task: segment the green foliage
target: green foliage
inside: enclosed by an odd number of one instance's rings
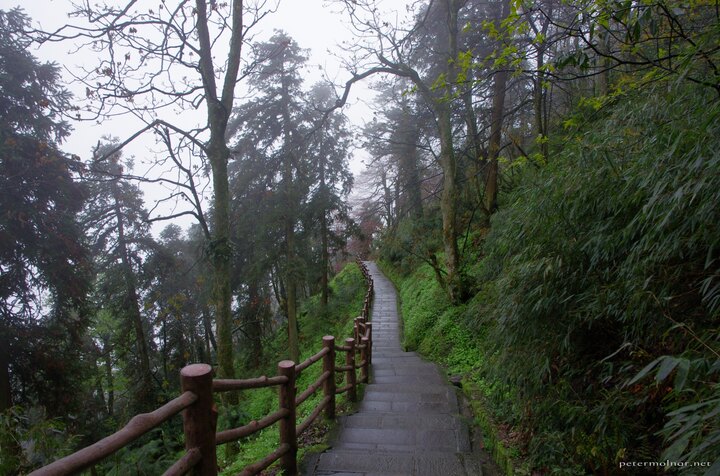
[[[18,8],[10,11],[0,11],[0,163],[0,343],[0,412],[17,403],[29,405],[42,404],[56,416],[76,411],[81,407],[73,381],[87,370],[81,357],[88,318],[85,299],[89,284],[89,264],[81,230],[76,217],[84,198],[84,189],[73,177],[81,168],[78,158],[66,156],[57,146],[69,133],[69,126],[62,118],[62,112],[69,108],[69,93],[61,86],[59,66],[49,63],[41,63],[29,52],[30,43],[23,33],[30,21]]]
[[[411,276],[404,277],[396,273],[385,263],[382,270],[397,284],[400,293],[401,311],[403,318],[403,342],[406,349],[415,350],[447,367],[449,372],[455,374],[466,374],[479,367],[484,355],[480,348],[479,333],[469,325],[474,322],[474,317],[487,299],[487,292],[479,292],[472,301],[464,305],[452,306],[447,295],[434,277],[434,272],[429,265],[421,265]]]
[[[718,380],[720,293],[718,260],[720,204],[720,106],[709,89],[665,86],[639,93],[627,92],[604,101],[599,107],[587,103],[591,113],[578,116],[554,159],[542,167],[521,165],[515,188],[505,197],[501,212],[494,216],[490,234],[473,233],[466,251],[467,275],[474,280],[475,297],[462,306],[451,307],[433,278],[431,266],[423,265],[399,275],[406,345],[464,375],[487,414],[487,426],[510,425],[514,436],[501,443],[521,449],[530,468],[550,468],[553,474],[613,473],[622,461],[708,461],[720,466],[720,398]]]
[[[300,330],[301,360],[306,359],[319,351],[322,347],[322,335],[334,335],[337,342],[352,335],[353,319],[361,313],[366,288],[362,274],[356,264],[348,264],[329,282],[330,291],[328,306],[324,310],[318,295],[313,296],[303,303],[299,321]],[[223,474],[236,474],[246,466],[264,457],[276,449],[279,443],[278,425],[274,425],[258,433],[241,441],[239,455],[223,469]],[[238,416],[238,426],[261,418],[277,409],[277,391],[274,387],[241,392]],[[273,375],[276,371],[276,364],[285,354],[287,333],[281,328],[269,344],[270,348],[276,349],[276,355],[265,352],[263,369],[245,369],[244,373],[249,377],[254,377],[260,374]],[[297,381],[298,394],[319,378],[322,372],[322,363],[316,363],[301,373]],[[298,423],[307,417],[323,398],[320,389],[297,409]],[[298,459],[301,459],[309,447],[300,447]],[[324,425],[321,416],[316,424]],[[224,452],[218,451],[218,458]],[[342,406],[342,398],[337,405]]]
[[[623,75],[622,80],[632,87],[649,84],[663,78],[670,78],[675,81],[688,81],[713,89],[716,95],[720,90],[716,66],[718,59],[718,47],[717,12],[715,4],[704,0],[689,2],[674,0],[634,3],[627,0],[603,0],[588,2],[569,1],[566,5],[573,11],[573,15],[587,25],[587,30],[566,33],[570,38],[582,36],[585,47],[567,50],[556,59],[555,66],[560,70],[571,68],[587,71],[597,67],[597,59],[606,62],[613,69],[620,67],[625,71],[636,71],[642,74]]]
[[[66,432],[65,426],[60,419],[49,419],[43,407],[35,407],[24,409],[18,406],[14,406],[0,414],[0,474],[16,474],[20,472],[24,472],[49,463],[72,452],[73,447],[77,439]]]
[[[442,239],[440,235],[441,221],[439,214],[433,210],[420,217],[407,218],[400,220],[395,229],[387,232],[383,235],[379,252],[380,259],[398,270],[403,274],[409,274],[424,262],[432,262],[436,260],[435,251],[442,246]],[[438,266],[436,262],[433,263]]]
[[[161,474],[177,460],[181,457],[184,452],[182,437],[182,428],[178,425],[174,425],[169,428],[164,426],[153,430],[131,445],[124,448],[102,462],[98,471],[106,476],[121,476],[129,474],[140,476],[149,476]],[[179,422],[179,418],[175,419]]]
[[[665,456],[710,460],[716,447],[711,441],[718,427],[711,410],[713,386],[702,385],[700,376],[689,377],[689,361],[670,357],[658,359],[632,380],[651,356],[669,355],[715,360],[708,348],[717,347],[718,290],[716,257],[719,189],[717,143],[719,120],[717,103],[702,91],[676,90],[673,95],[657,91],[649,101],[636,97],[616,105],[591,126],[581,127],[555,162],[539,172],[528,171],[522,185],[511,194],[508,207],[496,217],[487,245],[488,261],[496,263],[498,288],[502,289],[491,315],[496,322],[491,341],[500,358],[495,377],[518,389],[522,398],[535,408],[518,423],[533,431],[528,448],[537,465],[556,464],[572,459],[595,471],[615,466],[618,461],[659,457],[660,440],[652,435],[662,428],[661,411],[674,418],[661,433],[676,445]],[[654,384],[638,384],[640,377],[656,368]],[[661,383],[672,374],[676,376],[673,388]]]
[[[351,322],[351,318],[358,316],[362,310],[362,306],[365,293],[365,283],[359,268],[354,263],[345,267],[329,282],[329,298],[327,306],[324,310],[320,302],[320,295],[315,295],[306,300],[301,307],[300,325],[302,337],[306,338],[307,344],[317,347],[318,342],[312,342],[310,338],[319,340],[318,336],[328,335],[328,331],[332,333],[338,338],[343,335],[341,331],[346,330],[345,324]]]

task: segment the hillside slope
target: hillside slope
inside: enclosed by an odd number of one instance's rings
[[[670,461],[685,474],[717,474],[720,469],[720,337],[720,260],[720,107],[710,90],[657,88],[582,105],[565,123],[567,130],[548,164],[513,163],[507,171],[513,182],[489,228],[470,231],[465,257],[473,297],[460,306],[452,306],[435,279],[433,270],[388,245],[381,249],[387,271],[393,275],[401,293],[406,346],[448,366],[450,372],[461,374],[497,437],[509,448],[500,459],[515,460],[516,471],[561,474],[627,474],[630,462]],[[650,474],[661,470],[654,466],[644,469]]]

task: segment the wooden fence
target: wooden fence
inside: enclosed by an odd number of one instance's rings
[[[284,474],[297,475],[297,439],[322,412],[330,419],[335,419],[335,400],[337,395],[347,392],[349,401],[357,401],[357,383],[368,383],[372,354],[372,324],[368,322],[373,293],[373,282],[365,264],[357,260],[367,285],[362,314],[354,320],[354,337],[344,339],[344,345],[337,345],[333,336],[323,336],[323,349],[300,364],[287,360],[279,362],[277,376],[248,379],[213,379],[211,366],[207,364],[191,364],[180,371],[182,390],[181,395],[152,412],[135,416],[119,431],[91,445],[35,471],[29,476],[50,476],[71,475],[90,468],[105,458],[139,438],[172,417],[182,412],[186,452],[163,475],[174,476],[190,473],[205,476],[218,474],[216,456],[217,446],[251,435],[274,424],[279,423],[279,445],[277,449],[260,460],[246,467],[238,475],[247,476],[257,474],[279,459]],[[240,427],[216,432],[217,410],[214,403],[214,393],[261,388],[278,386],[278,411]],[[306,369],[322,360],[323,374],[298,396],[295,379]],[[296,408],[322,387],[324,397],[304,421],[297,423]],[[345,352],[345,365],[336,365],[336,352]],[[338,372],[345,375],[344,386],[336,388],[336,376]],[[357,379],[358,368],[361,374]]]

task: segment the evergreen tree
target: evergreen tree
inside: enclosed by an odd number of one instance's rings
[[[85,366],[82,354],[88,321],[85,304],[89,281],[89,265],[76,215],[82,206],[84,192],[73,176],[80,167],[78,160],[63,153],[57,146],[69,133],[70,127],[60,117],[69,110],[70,94],[59,85],[59,70],[56,65],[37,61],[28,51],[30,45],[22,33],[29,23],[29,18],[18,9],[0,12],[0,155],[0,337],[0,411],[18,402],[40,402],[56,415],[65,415],[78,408],[77,393],[71,390],[82,377]]]
[[[250,82],[257,95],[254,99],[235,111],[235,120],[228,128],[236,128],[237,149],[243,151],[256,150],[249,155],[258,153],[265,158],[265,174],[271,178],[277,197],[275,215],[282,234],[283,248],[281,306],[285,312],[288,324],[289,355],[292,360],[299,361],[297,313],[299,286],[303,278],[304,262],[298,251],[298,228],[303,198],[308,191],[310,167],[305,151],[306,144],[302,129],[303,122],[302,81],[300,72],[306,60],[305,54],[293,40],[283,32],[277,32],[267,42],[256,45],[256,54],[259,60],[259,65],[250,78]],[[245,128],[238,130],[243,123]]]
[[[309,191],[306,218],[311,222],[304,227],[313,231],[318,236],[320,257],[319,262],[321,302],[324,307],[328,304],[328,288],[331,253],[343,248],[356,227],[349,214],[349,207],[347,203],[347,197],[352,187],[353,180],[348,168],[349,153],[351,138],[345,115],[334,113],[326,117],[321,116],[312,121],[312,131],[307,148],[307,154],[310,161],[310,180],[314,185]],[[332,96],[330,88],[322,84],[313,86],[309,96],[310,105],[309,110],[329,110]]]
[[[155,403],[154,395],[155,389],[151,359],[152,331],[141,309],[141,292],[138,278],[143,260],[143,252],[153,247],[154,243],[150,234],[147,214],[139,188],[123,179],[123,169],[129,164],[123,164],[120,153],[106,154],[116,146],[112,141],[99,145],[94,152],[95,159],[90,163],[86,181],[90,196],[83,214],[83,224],[87,229],[94,254],[98,273],[97,292],[100,306],[105,307],[125,324],[118,327],[125,332],[118,339],[121,344],[117,349],[122,352],[126,372],[133,389],[132,410],[145,411]]]
[[[206,328],[203,316],[207,315],[209,304],[206,298],[205,285],[199,274],[199,265],[202,259],[200,253],[201,243],[194,242],[185,237],[179,226],[172,224],[164,228],[160,235],[160,240],[144,262],[143,271],[143,280],[147,291],[143,306],[151,315],[154,326],[158,331],[156,339],[159,346],[158,352],[160,359],[158,366],[162,371],[163,380],[162,387],[167,392],[178,391],[178,383],[177,375],[180,369],[191,362],[212,362],[211,357],[210,329]]]

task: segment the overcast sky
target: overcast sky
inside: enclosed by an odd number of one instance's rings
[[[255,31],[257,40],[269,39],[275,29],[285,30],[302,48],[310,49],[308,75],[306,87],[322,78],[318,65],[336,82],[343,83],[349,76],[329,51],[339,55],[337,45],[352,38],[345,15],[340,12],[338,6],[333,6],[322,0],[281,0],[277,12],[265,18]],[[81,122],[73,124],[74,132],[62,149],[75,154],[84,158],[89,156],[91,148],[102,135],[109,134],[123,139],[139,128],[141,124],[126,119],[122,120],[104,121],[100,124]],[[33,23],[47,30],[52,30],[69,22],[67,15],[72,0],[0,0],[0,8],[5,9],[21,6],[32,19]],[[91,52],[81,51],[71,54],[72,46],[68,44],[49,44],[32,53],[44,60],[52,60],[69,69],[94,64]],[[366,105],[373,98],[367,84],[357,84],[344,111],[356,126],[371,119],[372,113]],[[154,147],[152,138],[136,143],[125,152],[125,156],[148,157]],[[351,168],[356,175],[362,168],[363,152],[355,152]],[[138,8],[150,8],[159,4],[161,0],[139,0]],[[393,7],[404,9],[405,0],[388,0]],[[162,192],[145,189],[146,199],[151,202],[153,196]],[[118,0],[122,4],[127,2]]]

